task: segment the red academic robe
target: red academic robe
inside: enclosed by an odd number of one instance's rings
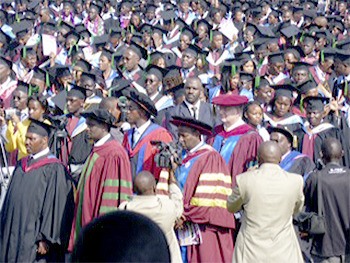
[[[128,200],[128,197],[132,195],[132,181],[131,168],[128,156],[124,148],[116,141],[111,139],[101,146],[94,147],[91,153],[85,163],[78,185],[75,201],[76,206],[69,244],[69,251],[72,251],[75,241],[83,227],[95,218],[105,213],[113,211],[117,209],[121,202]]]
[[[183,215],[186,217],[186,220],[199,225],[201,232],[202,244],[187,246],[187,256],[188,262],[231,262],[234,247],[233,242],[233,232],[235,225],[233,214],[229,213],[226,208],[226,201],[231,192],[231,178],[228,169],[224,160],[217,151],[208,145],[204,144],[200,149],[193,153],[189,153],[187,157],[182,161],[182,165],[177,172],[179,184],[183,191],[184,211]]]
[[[172,136],[167,130],[160,126],[156,124],[152,123],[146,130],[142,135],[138,142],[132,148],[132,141],[133,129],[130,129],[124,136],[123,145],[126,149],[131,160],[132,166],[133,175],[134,177],[140,172],[145,170],[151,172],[158,181],[161,170],[155,163],[154,158],[158,151],[155,146],[151,145],[151,141],[161,141],[167,143],[172,141]]]
[[[215,133],[216,135],[213,140],[213,147],[222,155],[226,162],[228,166],[232,179],[233,185],[235,185],[235,177],[240,174],[246,171],[249,167],[254,166],[256,161],[258,148],[263,141],[262,137],[258,133],[254,128],[247,124],[244,124],[228,132],[224,131],[223,124],[215,128]]]

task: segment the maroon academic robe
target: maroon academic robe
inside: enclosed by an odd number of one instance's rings
[[[187,256],[188,262],[231,262],[234,247],[233,242],[233,231],[235,227],[234,217],[226,209],[226,203],[228,196],[231,192],[231,178],[225,162],[218,152],[209,145],[205,144],[201,148],[193,153],[189,153],[187,157],[182,161],[182,166],[176,171],[177,179],[183,192],[184,208],[184,215],[187,221],[198,224],[201,230],[202,244],[187,246]]]
[[[128,200],[128,197],[132,195],[132,181],[131,168],[129,158],[124,148],[117,141],[110,139],[101,146],[95,146],[85,163],[79,182],[76,194],[75,202],[76,206],[69,244],[69,251],[72,251],[75,241],[83,227],[97,217],[103,214],[116,210],[121,202]]]
[[[213,146],[223,157],[227,164],[232,178],[233,185],[235,185],[235,178],[237,175],[247,171],[248,168],[254,166],[256,162],[258,148],[263,141],[262,137],[258,133],[254,128],[247,124],[243,124],[232,130],[228,132],[224,131],[223,124],[215,128],[215,133],[216,135],[213,140]]]

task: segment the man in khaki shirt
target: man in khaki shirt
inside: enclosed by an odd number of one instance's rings
[[[292,222],[292,218],[293,214],[300,212],[303,206],[304,201],[303,188],[303,180],[301,176],[296,174],[286,172],[280,168],[279,163],[282,157],[280,149],[277,143],[269,141],[261,144],[258,151],[259,167],[258,169],[238,175],[236,179],[237,183],[233,190],[232,194],[228,197],[227,206],[228,211],[234,213],[241,210],[243,211],[242,224],[239,231],[234,251],[233,262],[291,262],[295,263],[303,261],[301,252]]]
[[[177,185],[174,176],[169,176],[169,196],[156,195],[156,182],[153,175],[147,171],[143,171],[135,177],[134,184],[134,191],[137,195],[133,196],[132,201],[123,202],[118,209],[122,209],[134,211],[149,217],[158,224],[165,234],[167,239],[171,256],[171,262],[182,262],[179,244],[178,244],[174,229],[175,222],[177,218],[181,217],[183,210],[183,197],[181,191]]]

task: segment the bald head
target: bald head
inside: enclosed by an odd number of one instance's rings
[[[147,171],[142,171],[135,177],[134,182],[134,192],[138,195],[155,195],[156,183],[154,176],[149,172]]]
[[[272,141],[269,141],[262,143],[259,148],[258,151],[259,164],[268,163],[279,164],[281,160],[282,154],[280,148],[276,142]]]
[[[340,162],[343,156],[343,152],[342,147],[340,141],[335,138],[328,138],[326,139],[325,139],[321,146],[322,156],[324,163],[326,164],[330,162]]]

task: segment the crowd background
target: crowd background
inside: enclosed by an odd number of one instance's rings
[[[0,126],[2,150],[1,165],[15,167],[10,185],[3,184],[0,229],[0,261],[64,260],[64,254],[74,250],[74,244],[85,226],[99,216],[119,209],[132,210],[147,215],[161,226],[168,241],[172,261],[233,262],[349,262],[350,184],[348,169],[350,165],[350,22],[349,3],[343,0],[307,1],[245,1],[207,0],[103,1],[79,0],[75,1],[3,0],[0,11]],[[317,199],[323,198],[326,234],[314,237],[293,229],[292,217],[303,209],[304,197],[307,211],[318,212]],[[269,179],[258,186],[249,180],[255,176],[254,169],[263,173],[280,174],[287,184]],[[321,179],[315,179],[317,173],[326,175],[322,182],[323,196],[316,190]]]

